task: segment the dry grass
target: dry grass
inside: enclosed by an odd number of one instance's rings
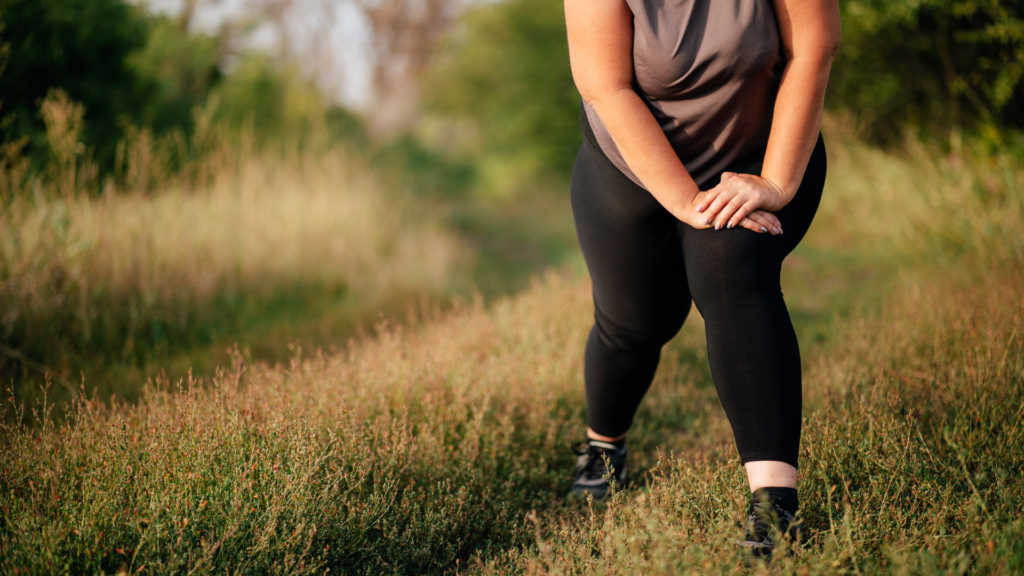
[[[827,574],[1013,574],[1024,570],[1024,309],[1019,190],[972,196],[989,168],[962,168],[964,180],[933,178],[917,151],[895,160],[854,144],[832,144],[832,176],[819,221],[801,252],[812,279],[787,286],[787,298],[796,303],[834,284],[829,274],[845,278],[842,260],[830,271],[815,267],[837,251],[856,251],[861,261],[895,260],[903,269],[877,311],[853,307],[826,342],[808,347],[801,494],[810,540],[802,550],[781,552],[771,566],[744,563],[731,542],[738,534],[746,486],[707,368],[699,318],[689,323],[670,346],[630,439],[636,485],[600,507],[564,504],[572,458],[567,445],[579,437],[583,421],[581,352],[592,314],[587,282],[550,276],[521,295],[485,306],[478,300],[445,312],[424,306],[402,326],[381,324],[376,338],[360,340],[341,353],[298,356],[286,365],[246,364],[240,357],[209,383],[157,381],[135,405],[79,399],[65,421],[55,425],[38,405],[36,426],[7,426],[0,461],[0,566],[7,573],[179,573],[244,572],[376,574],[475,573],[589,574],[766,573]],[[970,215],[970,229],[958,228],[962,214]]]
[[[459,281],[469,253],[455,236],[441,228],[428,205],[403,203],[376,185],[364,170],[352,164],[342,150],[264,153],[227,148],[226,143],[174,178],[163,176],[163,189],[156,195],[143,185],[118,189],[109,183],[104,193],[91,195],[73,151],[75,106],[66,101],[47,101],[55,150],[73,149],[62,156],[54,175],[35,181],[22,177],[22,189],[7,192],[0,218],[0,345],[0,375],[51,373],[62,383],[77,379],[79,369],[105,364],[142,362],[153,352],[212,342],[281,300],[311,298],[342,300],[372,312],[389,300],[405,300],[411,296],[445,294]],[[161,151],[144,140],[129,147],[127,172],[154,173]]]
[[[251,158],[234,174],[221,175],[205,190],[170,189],[157,195],[113,194],[95,198],[16,198],[4,213],[2,250],[7,288],[4,293],[27,315],[62,315],[70,305],[86,341],[101,311],[92,299],[97,292],[124,304],[156,308],[168,323],[177,323],[178,316],[188,314],[196,302],[210,302],[226,292],[270,292],[279,285],[291,283],[324,284],[349,288],[361,299],[371,299],[384,291],[443,290],[461,255],[457,240],[428,220],[415,217],[377,189],[367,177],[351,167],[341,152],[321,157],[283,161],[278,158]]]
[[[284,367],[238,364],[224,371],[207,390],[186,381],[183,389],[159,383],[137,406],[83,402],[64,425],[10,430],[2,461],[3,565],[47,572],[68,563],[71,571],[254,571],[418,574],[450,572],[475,556],[489,561],[497,572],[590,573],[667,573],[732,570],[739,560],[729,540],[737,535],[744,481],[723,416],[691,342],[699,335],[691,326],[673,346],[633,437],[638,469],[663,458],[638,489],[621,492],[603,511],[574,510],[559,502],[568,484],[569,442],[579,434],[583,403],[578,349],[589,325],[588,285],[551,279],[513,300],[450,312],[421,324],[391,330],[340,355],[298,359]],[[844,342],[811,362],[801,490],[812,541],[800,554],[781,557],[772,569],[816,573],[876,572],[945,573],[965,567],[980,573],[1012,573],[1024,560],[1019,502],[1024,461],[1024,354],[1019,277],[1006,277],[973,287],[913,285],[893,296],[882,317],[860,319],[846,328]],[[539,519],[539,548],[533,548],[532,510]]]
[[[2,464],[5,517],[0,543],[7,571],[17,566],[60,567],[71,553],[74,572],[115,571],[123,565],[134,572],[142,564],[155,571],[206,569],[320,571],[325,564],[343,572],[443,571],[477,551],[528,545],[531,533],[521,525],[521,510],[556,506],[567,461],[563,448],[580,414],[578,355],[561,354],[564,344],[583,337],[587,313],[584,286],[551,282],[534,290],[531,297],[502,303],[487,313],[478,306],[452,312],[427,324],[391,330],[380,326],[382,336],[336,356],[297,359],[288,367],[236,365],[218,376],[207,391],[189,381],[183,390],[161,383],[136,406],[77,403],[72,418],[61,426],[9,431]],[[45,510],[55,505],[72,514],[51,527]],[[18,535],[54,534],[29,541]],[[43,468],[30,463],[45,457]]]
[[[818,250],[865,253],[876,260],[880,257],[905,258],[918,262],[923,259],[943,263],[966,254],[997,262],[1018,261],[1024,257],[1024,246],[1019,231],[1024,228],[1024,197],[1021,193],[1024,175],[1019,159],[1006,154],[994,155],[966,146],[957,153],[944,154],[917,141],[909,141],[901,151],[886,151],[864,145],[854,139],[852,130],[835,117],[826,117],[823,129],[829,154],[828,181],[821,209],[805,243]]]
[[[740,537],[746,484],[726,428],[697,428],[708,447],[685,446],[649,472],[646,489],[621,491],[604,509],[584,513],[574,519],[540,523],[537,550],[494,563],[487,573],[584,574],[791,573],[802,574],[1014,574],[1024,568],[1024,524],[1020,505],[1024,484],[1024,346],[1020,336],[1024,331],[1024,277],[1018,272],[990,278],[970,287],[931,282],[909,286],[891,295],[881,316],[857,319],[844,327],[842,343],[814,359],[808,372],[800,488],[808,540],[802,549],[779,554],[771,567],[756,563],[748,568],[733,541]]]

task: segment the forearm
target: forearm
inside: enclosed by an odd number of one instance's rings
[[[803,177],[806,165],[815,146],[820,129],[825,91],[832,62],[832,54],[825,54],[820,56],[792,59],[785,68],[775,104],[772,126],[761,176],[781,189],[783,207],[794,197]]]
[[[623,87],[618,89],[605,91],[588,100],[609,132],[628,166],[655,198],[672,214],[680,217],[700,190],[678,157],[652,113],[632,88]]]

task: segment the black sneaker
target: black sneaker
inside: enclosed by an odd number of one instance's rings
[[[770,559],[777,544],[775,538],[782,537],[794,544],[799,543],[801,539],[800,521],[795,518],[795,512],[797,508],[795,489],[783,489],[771,488],[757,490],[752,494],[749,515],[745,529],[745,539],[738,544],[749,549],[753,556]],[[784,490],[791,493],[791,497],[782,497],[777,493]]]
[[[626,474],[625,470],[627,454],[625,444],[621,449],[610,443],[588,439],[572,447],[578,457],[575,467],[575,477],[569,495],[586,498],[587,493],[591,495],[596,499],[603,499],[608,493],[611,487],[609,480],[605,478],[609,473],[605,460],[611,468],[611,477],[618,488],[622,488],[626,480]]]

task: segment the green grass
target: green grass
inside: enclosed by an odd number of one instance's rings
[[[9,573],[269,573],[414,574],[659,574],[732,572],[818,574],[1013,574],[1024,570],[1024,251],[1020,193],[1011,183],[988,186],[999,169],[977,160],[968,171],[947,167],[926,150],[890,156],[837,137],[830,140],[830,180],[818,222],[784,270],[784,288],[802,341],[805,366],[805,415],[800,487],[809,540],[802,549],[780,552],[772,565],[746,565],[731,542],[739,535],[746,491],[743,473],[707,367],[701,319],[696,314],[668,348],[630,436],[634,484],[604,504],[565,503],[573,457],[567,446],[581,436],[583,423],[582,348],[592,315],[588,282],[552,273],[513,298],[465,301],[446,311],[425,304],[335,352],[294,351],[291,359],[278,364],[247,362],[242,352],[209,380],[154,380],[132,404],[82,396],[59,422],[47,418],[45,405],[27,404],[26,425],[7,425],[0,460],[0,570]]]

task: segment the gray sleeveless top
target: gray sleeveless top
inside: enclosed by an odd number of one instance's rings
[[[737,160],[767,144],[783,63],[777,26],[770,0],[626,0],[634,16],[634,39],[633,46],[634,88],[656,118],[681,161],[701,188],[718,183],[707,181]],[[644,186],[627,165],[608,131],[591,105],[584,103],[586,115],[599,145],[610,161],[637,184]]]

